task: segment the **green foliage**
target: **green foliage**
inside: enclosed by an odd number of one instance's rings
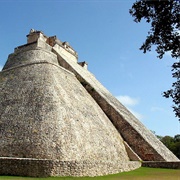
[[[177,78],[177,81],[172,84],[172,89],[168,90],[167,91],[163,93],[163,96],[167,98],[171,97],[173,99],[174,105],[172,106],[175,113],[175,116],[179,118],[179,122],[180,120],[180,62],[176,62],[172,65],[172,69],[173,73],[172,74],[173,78]]]
[[[173,57],[178,58],[180,55],[179,45],[180,41],[179,30],[180,26],[180,22],[179,20],[180,16],[179,12],[180,8],[180,4],[178,1],[172,0],[165,0],[167,1],[161,0],[152,1],[146,0],[140,0],[135,2],[130,10],[130,14],[134,17],[134,21],[137,22],[141,22],[142,19],[145,19],[147,23],[151,23],[151,28],[149,32],[145,42],[143,44],[140,49],[144,51],[145,54],[147,52],[145,51],[150,51],[152,45],[156,45],[156,51],[158,54],[158,58],[162,58],[165,52],[170,51],[171,51],[172,58]]]
[[[169,169],[151,168],[142,167],[133,171],[128,172],[124,172],[112,175],[96,177],[57,177],[39,178],[22,177],[4,176],[0,176],[0,179],[3,180],[9,179],[10,180],[116,180],[120,179],[125,180],[144,180],[161,179],[174,180],[178,180],[180,175],[180,170]]]
[[[175,134],[174,138],[170,136],[165,136],[161,138],[161,142],[170,150],[180,159],[180,134],[176,135]]]
[[[170,52],[173,58],[178,60],[172,65],[172,69],[173,73],[172,74],[173,78],[177,78],[176,82],[172,84],[172,89],[168,90],[169,91],[164,92],[163,96],[167,98],[171,97],[175,105],[173,107],[175,114],[180,120],[180,62],[178,59],[180,56],[180,0],[158,0],[154,1],[144,0],[139,0],[134,3],[132,7],[129,11],[133,18],[135,22],[139,23],[143,19],[145,19],[147,23],[150,23],[151,27],[149,31],[145,41],[140,48],[145,54],[147,51],[151,51],[151,47],[154,45],[156,46],[156,50],[159,59],[163,58],[163,56],[166,52]]]

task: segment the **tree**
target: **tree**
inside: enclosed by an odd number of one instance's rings
[[[172,65],[172,69],[173,73],[172,74],[173,78],[177,78],[177,81],[172,84],[172,89],[168,90],[165,92],[164,92],[163,96],[167,98],[171,97],[172,98],[175,105],[172,106],[176,116],[179,117],[179,122],[180,120],[180,62],[176,62]]]
[[[180,4],[179,0],[152,0],[154,1],[146,0],[138,0],[133,4],[131,9],[129,11],[133,18],[134,16],[134,21],[137,23],[141,22],[142,19],[145,19],[147,23],[151,23],[151,27],[149,31],[145,41],[140,48],[145,54],[147,51],[151,51],[151,48],[154,44],[156,47],[156,51],[158,55],[157,57],[161,59],[166,52],[170,52],[172,57],[177,61],[172,64],[172,74],[173,78],[177,78],[176,82],[172,83],[172,88],[163,93],[163,96],[167,98],[171,97],[174,103],[173,108],[174,113],[175,111],[175,116],[179,118],[180,122],[180,59],[179,61],[180,55],[180,14],[179,12],[180,8]]]
[[[164,136],[161,140],[161,141],[165,146],[166,144],[166,148],[167,146],[171,151],[171,147],[174,142],[174,141],[173,137],[169,136]]]
[[[174,138],[170,136],[165,136],[161,138],[161,142],[170,150],[179,158],[180,158],[180,135],[178,134],[174,136]]]

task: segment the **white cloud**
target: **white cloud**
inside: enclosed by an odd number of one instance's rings
[[[153,112],[158,111],[164,111],[164,109],[160,107],[151,107],[151,109],[149,109]]]
[[[1,64],[0,67],[0,72],[2,70],[3,66]]]
[[[119,96],[115,97],[125,106],[126,106],[126,107],[137,119],[141,120],[143,119],[143,115],[142,115],[139,113],[135,111],[131,108],[130,107],[134,106],[139,104],[139,99],[137,98],[133,98],[129,96],[125,95],[123,96]]]
[[[126,96],[118,96],[116,97],[123,105],[128,106],[133,106],[139,104],[139,100],[137,98],[133,98],[129,96],[125,95]]]

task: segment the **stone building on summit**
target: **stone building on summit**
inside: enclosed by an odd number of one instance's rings
[[[87,62],[78,62],[78,55],[68,42],[61,42],[56,36],[48,37],[40,31],[31,30],[27,37],[27,44],[15,48],[14,53],[10,54],[6,63],[3,69],[0,73],[0,175],[13,175],[43,177],[48,176],[96,176],[116,173],[124,171],[128,171],[141,167],[141,162],[152,161],[150,162],[159,161],[165,163],[178,160],[165,146],[110,93],[87,69]]]

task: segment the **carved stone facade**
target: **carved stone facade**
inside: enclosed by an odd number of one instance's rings
[[[135,169],[141,166],[140,161],[179,161],[149,130],[148,130],[117,100],[113,97],[107,89],[101,85],[91,73],[87,69],[87,62],[77,63],[78,56],[76,51],[66,42],[62,42],[55,36],[47,37],[40,31],[31,30],[27,38],[27,44],[15,48],[14,53],[10,54],[6,63],[0,74],[0,174],[7,175],[36,176],[40,177],[47,176],[93,176],[111,174]]]

